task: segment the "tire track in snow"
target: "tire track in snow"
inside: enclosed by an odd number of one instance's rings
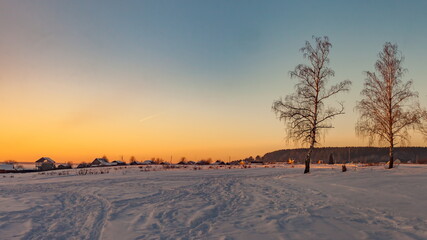
[[[128,238],[143,239],[196,239],[208,235],[214,223],[221,221],[234,214],[238,204],[242,201],[245,196],[236,194],[235,190],[239,185],[238,179],[209,178],[197,180],[197,183],[191,185],[169,190],[159,190],[155,193],[148,196],[120,201],[112,202],[115,210],[111,215],[110,220],[121,219],[126,216],[130,216],[132,229],[129,229],[137,235]],[[140,214],[135,216],[135,207]]]
[[[32,184],[30,185],[22,185],[15,193],[14,189],[8,189],[2,192],[3,196],[14,194],[18,194],[18,199],[20,194],[28,194],[33,196],[33,202],[28,208],[18,211],[12,211],[1,214],[0,222],[19,224],[31,220],[30,228],[25,235],[16,238],[19,239],[99,239],[103,225],[107,217],[108,211],[108,203],[106,200],[94,195],[86,194],[81,194],[86,191],[64,191],[62,185],[55,184],[39,185]]]
[[[7,223],[20,224],[29,230],[9,239],[110,239],[242,239],[331,239],[331,235],[336,239],[427,239],[427,221],[419,214],[411,214],[409,218],[390,208],[381,208],[381,201],[376,201],[375,191],[362,191],[355,195],[356,188],[351,188],[353,180],[350,175],[338,175],[333,173],[305,175],[297,174],[293,170],[273,169],[252,169],[250,170],[197,171],[139,173],[129,176],[103,176],[102,181],[93,181],[96,177],[82,177],[80,182],[73,181],[58,183],[0,186],[0,201],[10,202],[13,197],[18,202],[20,198],[25,199],[24,206],[14,205],[16,209],[1,209],[0,214],[0,234],[9,228]],[[339,180],[345,185],[338,189],[335,185],[326,185]],[[358,198],[350,204],[351,198],[361,194],[363,198]],[[369,196],[373,203],[359,201]],[[363,189],[364,185],[356,181],[355,187]],[[385,196],[401,196],[393,193]]]

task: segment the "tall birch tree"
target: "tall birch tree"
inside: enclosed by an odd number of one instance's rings
[[[394,147],[399,144],[409,141],[408,131],[411,127],[415,127],[419,124],[420,112],[418,109],[418,93],[412,90],[413,80],[404,81],[403,77],[406,70],[401,66],[404,59],[396,44],[392,44],[388,42],[384,44],[382,51],[378,55],[378,59],[375,64],[375,68],[376,72],[367,71],[363,89],[361,92],[363,99],[357,103],[356,109],[360,113],[360,117],[356,125],[356,133],[361,136],[369,138],[370,144],[375,141],[387,143],[389,148],[389,168],[393,168],[394,158]]]
[[[328,67],[329,61],[329,55],[332,45],[327,36],[324,37],[313,37],[314,41],[313,46],[308,40],[304,47],[299,50],[303,53],[303,58],[308,60],[308,64],[300,64],[296,66],[294,70],[290,72],[290,77],[297,80],[294,93],[286,96],[285,99],[280,99],[273,102],[272,109],[280,120],[285,122],[288,139],[310,145],[309,146],[305,160],[305,168],[304,173],[309,173],[310,169],[311,153],[319,141],[321,131],[328,129],[333,127],[331,122],[335,117],[344,113],[344,107],[342,102],[338,102],[338,106],[334,107],[326,105],[326,101],[333,96],[341,92],[349,91],[351,82],[346,80],[330,87],[326,87],[329,79],[334,76],[334,71]]]

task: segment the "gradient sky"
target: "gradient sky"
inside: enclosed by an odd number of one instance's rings
[[[141,160],[157,157],[175,161],[184,156],[192,160],[207,158],[229,160],[258,155],[278,149],[300,147],[285,140],[284,125],[276,119],[271,107],[272,101],[292,92],[296,81],[289,78],[288,72],[304,61],[299,50],[312,35],[329,37],[333,45],[330,66],[337,72],[331,83],[349,79],[354,83],[350,92],[330,101],[345,100],[346,115],[338,117],[334,122],[335,128],[328,131],[321,146],[367,146],[367,141],[356,137],[354,130],[357,114],[353,110],[364,80],[363,71],[372,70],[382,45],[387,41],[397,43],[405,58],[404,66],[409,69],[405,79],[413,79],[415,88],[419,91],[421,103],[426,107],[427,91],[427,26],[427,1],[211,1],[164,1],[160,0],[132,1],[65,1],[0,0],[0,160],[33,161],[42,156],[49,156],[59,162],[72,161],[88,161],[106,154],[112,161],[123,155],[126,161],[132,155]],[[414,133],[410,145],[425,146],[420,136]]]

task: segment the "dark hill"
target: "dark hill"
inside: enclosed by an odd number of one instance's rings
[[[320,148],[314,149],[311,159],[313,163],[321,160],[325,163],[328,163],[329,155],[332,153],[336,163],[355,162],[365,163],[384,162],[388,162],[388,148],[368,147],[328,147],[326,148]],[[427,147],[398,147],[394,149],[395,159],[398,159],[403,162],[424,163],[427,158]],[[292,159],[299,163],[303,163],[308,149],[304,149],[287,149],[271,152],[264,155],[263,162],[284,162],[289,160],[287,159]]]

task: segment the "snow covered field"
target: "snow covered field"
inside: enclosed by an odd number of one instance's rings
[[[108,174],[77,175],[78,170],[71,170],[64,175],[49,175],[36,173],[0,175],[0,239],[7,239],[245,239],[427,239],[427,166],[413,165],[404,165],[392,170],[386,170],[382,167],[356,168],[350,167],[347,173],[340,172],[340,165],[334,168],[313,166],[311,175],[303,175],[301,168],[280,167],[272,168],[184,170],[146,171],[137,167],[111,168]]]

